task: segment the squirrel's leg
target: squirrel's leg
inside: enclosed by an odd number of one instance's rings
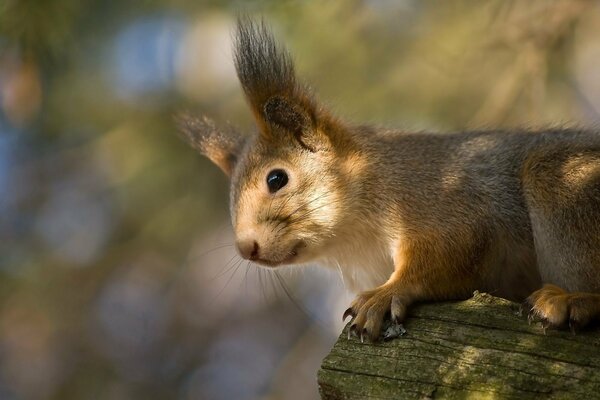
[[[350,328],[350,332],[355,333],[362,339],[366,338],[376,342],[379,337],[382,324],[385,316],[389,313],[393,322],[398,323],[402,322],[406,315],[407,307],[414,301],[417,294],[414,287],[412,289],[403,283],[399,273],[395,271],[385,284],[374,289],[360,293],[351,304],[344,314],[344,319],[351,315],[353,318]]]
[[[400,323],[404,321],[409,306],[418,301],[431,300],[442,300],[468,298],[477,285],[473,279],[475,275],[460,271],[446,262],[455,258],[448,256],[447,252],[438,251],[445,246],[439,246],[439,240],[418,241],[406,239],[396,250],[394,259],[396,268],[386,283],[374,289],[359,294],[344,315],[344,319],[350,315],[353,317],[350,329],[351,333],[355,333],[360,337],[378,341],[384,317],[389,314],[393,322]]]
[[[584,326],[591,320],[600,317],[600,149],[583,148],[577,151],[562,148],[550,150],[541,150],[529,156],[523,171],[524,192],[530,216],[538,268],[542,281],[548,284],[531,295],[524,304],[530,310],[530,317],[540,318],[544,326],[563,327],[570,325],[573,330]]]
[[[555,285],[547,284],[544,287],[536,291],[525,300],[523,307],[528,313],[528,318],[530,322],[536,319],[540,319],[544,330],[548,327],[564,327],[568,326],[574,334],[581,328],[587,325],[590,321],[600,318],[600,294],[577,292],[569,293]]]

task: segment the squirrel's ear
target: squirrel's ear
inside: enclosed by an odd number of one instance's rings
[[[246,17],[238,19],[234,50],[234,60],[237,74],[245,94],[254,114],[262,134],[271,135],[275,127],[280,128],[292,134],[305,147],[313,150],[320,145],[319,140],[325,139],[321,134],[317,134],[319,119],[326,117],[323,111],[319,111],[308,90],[301,85],[297,83],[293,63],[290,55],[283,47],[279,46],[264,22],[256,22]]]
[[[243,144],[243,137],[230,129],[226,130],[218,129],[212,121],[206,117],[199,118],[190,116],[186,114],[182,114],[175,117],[182,138],[192,147],[211,160],[229,176],[230,176],[234,167]]]
[[[264,117],[270,128],[274,125],[283,129],[292,134],[301,145],[309,150],[314,151],[319,147],[318,135],[315,131],[316,127],[309,112],[297,104],[289,102],[287,99],[277,96],[268,99],[264,106]]]

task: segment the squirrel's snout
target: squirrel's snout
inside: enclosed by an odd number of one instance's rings
[[[259,259],[259,245],[255,240],[251,239],[245,239],[243,240],[237,241],[236,245],[239,252],[241,256],[245,259],[253,261]]]

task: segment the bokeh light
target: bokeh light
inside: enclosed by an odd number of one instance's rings
[[[190,149],[176,136],[173,115],[182,109],[195,111],[250,133],[256,129],[237,82],[231,58],[231,30],[238,12],[263,16],[292,51],[300,75],[338,115],[351,121],[410,129],[447,131],[491,127],[593,125],[599,121],[600,5],[591,1],[378,1],[278,2],[188,1],[100,2],[88,0],[22,1],[0,2],[0,399],[317,399],[316,370],[342,329],[341,314],[351,300],[337,272],[316,267],[282,269],[274,273],[241,261],[235,252],[228,213],[228,181],[217,168]]]

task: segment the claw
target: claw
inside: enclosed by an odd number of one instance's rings
[[[366,330],[364,329],[361,331],[360,338],[361,343],[364,343],[364,334]]]
[[[534,309],[531,309],[528,314],[527,320],[528,318],[528,324],[531,325],[531,323],[535,320],[536,316],[536,313]]]
[[[348,316],[351,316],[353,319],[355,316],[355,314],[352,308],[353,307],[349,307],[349,308],[345,310],[342,317],[342,321],[345,322]]]
[[[543,330],[544,335],[546,335],[546,331],[547,329],[550,325],[549,320],[545,318],[544,317],[541,321],[541,325]]]
[[[572,335],[576,335],[576,334],[580,327],[580,325],[577,321],[573,319],[569,319],[569,327],[572,334]]]
[[[531,313],[531,312],[533,308],[530,302],[526,298],[526,300],[522,302],[519,306],[519,308],[518,312],[519,316],[523,316],[523,312],[526,311],[527,311],[528,314]]]
[[[348,340],[350,340],[352,334],[357,334],[357,328],[356,324],[352,324],[348,330]]]

